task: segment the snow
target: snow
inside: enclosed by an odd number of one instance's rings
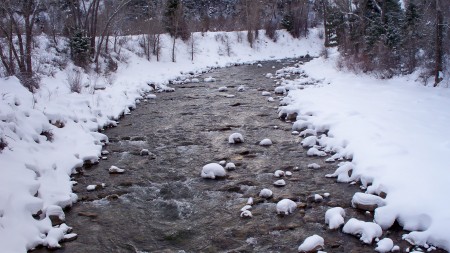
[[[264,146],[271,146],[273,144],[271,140],[267,138],[262,140],[261,140],[259,144],[259,145]]]
[[[241,143],[244,142],[244,138],[243,138],[242,134],[238,133],[234,133],[230,135],[228,139],[228,142],[231,144]]]
[[[298,252],[311,252],[316,251],[320,249],[323,249],[324,245],[324,240],[321,236],[314,234],[316,235],[311,236],[306,238],[302,244],[298,247]]]
[[[310,156],[326,156],[327,154],[323,151],[319,150],[315,147],[310,148],[307,152],[307,155]]]
[[[317,143],[317,137],[315,136],[310,136],[306,137],[304,140],[303,139],[301,143],[303,147],[312,147],[316,145]]]
[[[247,210],[243,211],[242,211],[240,215],[240,217],[245,218],[251,218],[252,216],[252,215],[251,211]]]
[[[232,170],[236,169],[236,168],[235,164],[230,162],[231,163],[226,163],[225,168],[227,170]]]
[[[363,193],[355,193],[352,199],[352,206],[356,208],[359,208],[364,210],[373,211],[378,207],[384,206],[386,204],[384,200],[380,197],[375,195]]]
[[[276,204],[276,208],[277,214],[283,214],[287,215],[293,213],[294,210],[296,209],[297,205],[295,202],[289,199],[282,199]]]
[[[340,227],[344,222],[345,212],[343,208],[339,207],[335,207],[327,210],[325,214],[325,223],[328,224],[329,229],[336,229]]]
[[[224,177],[226,176],[226,172],[225,170],[220,164],[216,163],[210,163],[202,167],[201,176],[203,178],[211,179],[215,179],[218,177]]]
[[[163,49],[159,63],[154,58],[149,61],[140,57],[139,36],[128,36],[126,45],[121,49],[121,57],[127,61],[119,63],[118,71],[107,77],[93,73],[82,73],[81,79],[84,85],[80,93],[70,93],[67,77],[76,68],[69,62],[65,70],[54,69],[55,73],[41,76],[41,87],[36,93],[32,94],[22,86],[16,77],[0,78],[0,138],[7,141],[8,146],[0,152],[0,222],[0,243],[3,252],[24,252],[44,243],[45,237],[50,235],[49,231],[53,229],[48,219],[35,220],[32,215],[52,205],[67,207],[76,202],[77,196],[72,191],[72,183],[70,177],[86,161],[94,163],[99,162],[103,145],[108,142],[108,138],[97,131],[108,126],[116,126],[121,115],[130,114],[130,108],[135,108],[139,99],[155,99],[153,84],[157,92],[175,91],[173,87],[167,87],[169,80],[174,80],[182,73],[200,73],[214,67],[225,67],[235,63],[247,63],[262,60],[278,59],[309,54],[318,55],[322,44],[317,35],[318,30],[312,30],[308,39],[299,40],[292,38],[286,31],[280,31],[277,44],[265,37],[262,30],[252,49],[245,40],[241,43],[237,42],[237,32],[228,33],[233,45],[233,56],[229,57],[220,55],[220,44],[214,37],[225,32],[210,32],[198,37],[199,51],[192,62],[190,57],[187,44],[177,39],[176,54],[176,63],[172,62],[168,47]],[[43,36],[35,36],[38,47],[35,52],[41,58],[60,60],[48,45],[48,39]],[[169,45],[172,38],[166,35],[161,35],[162,44]],[[51,141],[41,134],[45,132],[53,134]],[[199,78],[192,78],[190,82],[199,82]],[[214,81],[213,76],[203,81]],[[60,239],[61,235],[53,238]]]
[[[317,169],[321,167],[321,166],[316,163],[310,163],[312,164],[308,164],[307,167],[313,169]]]
[[[360,240],[367,244],[371,244],[374,239],[379,237],[382,235],[382,231],[381,227],[377,224],[372,222],[366,222],[358,220],[354,218],[352,218],[345,224],[342,231],[349,234],[356,235],[360,235]]]
[[[263,189],[262,189],[259,194],[260,197],[264,198],[268,198],[272,197],[273,193],[270,189],[265,189],[267,188]]]
[[[250,197],[249,198],[247,201],[247,205],[253,205],[254,201],[253,203],[253,199],[254,198]]]
[[[390,252],[393,249],[394,245],[393,241],[389,238],[385,238],[377,242],[377,248],[376,246],[375,251],[382,253]]]
[[[350,182],[364,179],[371,185],[367,190],[382,188],[386,194],[385,205],[375,210],[375,221],[385,229],[389,228],[396,220],[407,230],[412,230],[404,238],[417,245],[432,244],[450,251],[450,213],[445,211],[450,209],[450,202],[444,201],[450,191],[447,168],[450,163],[450,111],[442,108],[450,108],[450,89],[426,87],[419,81],[418,73],[386,80],[381,80],[362,73],[356,74],[338,70],[335,66],[339,55],[333,52],[328,59],[318,58],[304,64],[302,68],[311,80],[321,80],[319,84],[289,91],[286,112],[295,111],[310,124],[310,128],[320,132],[328,131],[328,136],[320,145],[326,150],[336,152],[336,158],[351,159],[351,162],[341,163],[335,173],[331,174],[340,182]],[[301,82],[305,82],[305,78],[296,81],[299,87]]]
[[[220,92],[224,92],[228,91],[228,88],[226,86],[222,86],[218,88],[219,93]]]
[[[271,93],[267,91],[264,91],[260,94],[263,96],[270,96],[271,94]]]

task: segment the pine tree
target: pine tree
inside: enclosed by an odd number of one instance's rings
[[[72,37],[70,39],[69,43],[71,51],[71,56],[75,64],[79,66],[84,67],[87,63],[89,59],[89,44],[90,38],[85,36],[84,37],[84,32],[81,30],[75,30]]]

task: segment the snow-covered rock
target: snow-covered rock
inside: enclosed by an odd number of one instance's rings
[[[262,96],[270,96],[271,94],[271,93],[267,91],[263,91],[262,94]]]
[[[267,100],[269,102],[274,102],[275,101],[273,97],[268,97]]]
[[[282,170],[277,170],[274,172],[274,176],[277,177],[281,177],[285,175],[285,172]]]
[[[299,135],[299,132],[297,131],[292,131],[291,134],[294,135]]]
[[[149,150],[147,149],[143,149],[140,151],[140,155],[142,156],[146,156],[150,154]]]
[[[262,64],[257,64],[257,67],[261,68],[262,66]]]
[[[315,136],[309,136],[307,137],[301,142],[302,146],[306,148],[307,147],[312,147],[316,145],[317,143],[317,137]]]
[[[237,91],[240,92],[244,92],[246,90],[245,86],[241,85],[237,87]]]
[[[319,194],[314,194],[314,198],[315,202],[321,202],[323,199],[323,197]]]
[[[312,164],[308,164],[307,167],[313,169],[317,169],[321,167],[321,166],[316,163],[310,163]]]
[[[252,206],[248,204],[246,205],[240,209],[241,212],[251,209],[252,207]]]
[[[62,224],[49,230],[47,236],[45,237],[45,241],[44,245],[51,249],[60,248],[61,246],[59,243],[65,236],[67,232],[71,230],[72,228],[67,226],[66,224]]]
[[[327,177],[337,177],[337,181],[347,183],[358,179],[359,178],[358,174],[354,173],[353,174],[354,168],[354,164],[351,162],[341,162],[338,166],[334,173],[325,175]]]
[[[234,133],[229,136],[228,141],[231,144],[235,144],[244,142],[244,136],[243,138],[242,134],[238,133]]]
[[[210,163],[202,167],[201,176],[203,178],[215,179],[218,177],[224,177],[226,176],[226,172],[225,170],[220,164],[216,163]]]
[[[252,216],[252,215],[251,211],[247,210],[243,211],[242,211],[240,215],[240,217],[245,218],[251,218]]]
[[[121,174],[125,172],[125,169],[118,168],[117,166],[112,165],[108,170],[110,174]]]
[[[156,97],[156,95],[154,94],[147,94],[147,96],[145,96],[145,98],[150,99],[155,99]]]
[[[259,144],[261,146],[271,146],[273,144],[271,140],[267,138],[262,140],[261,140]]]
[[[249,197],[247,201],[247,205],[253,205],[253,198],[251,197]]]
[[[282,199],[277,203],[276,208],[277,214],[283,214],[287,215],[293,213],[294,210],[296,209],[297,205],[295,202],[289,199]]]
[[[218,88],[219,93],[220,92],[224,92],[228,91],[228,88],[226,86],[222,86]]]
[[[302,252],[309,253],[316,252],[324,248],[324,240],[321,236],[317,235],[313,235],[305,239],[303,243],[298,247],[298,252]]]
[[[227,162],[225,161],[227,160],[222,160],[218,162],[221,166],[225,166]]]
[[[290,177],[291,175],[292,177],[292,172],[290,171],[285,171],[285,175]]]
[[[285,186],[286,184],[285,180],[281,179],[276,181],[273,183],[275,186]]]
[[[382,253],[390,252],[393,248],[394,247],[394,243],[393,243],[392,239],[389,238],[385,238],[377,242],[377,248],[376,246],[375,251]]]
[[[226,170],[235,170],[236,168],[235,164],[231,162],[230,162],[226,164],[225,167]]]
[[[325,216],[325,223],[328,224],[329,229],[335,229],[339,228],[342,224],[344,224],[345,211],[343,208],[339,207],[335,207],[326,211]]]
[[[342,231],[345,233],[354,235],[358,235],[360,236],[360,240],[367,244],[371,244],[374,239],[379,237],[382,235],[382,231],[381,227],[377,224],[372,222],[366,222],[358,220],[354,218],[352,218],[345,224]]]
[[[214,82],[217,80],[215,78],[211,77],[206,77],[205,79],[204,77],[204,82]]]
[[[377,208],[385,205],[385,200],[380,197],[375,195],[358,192],[356,193],[355,193],[352,199],[352,206],[359,209],[369,211],[373,211]]]
[[[259,194],[260,197],[264,198],[268,198],[272,197],[273,193],[270,189],[264,188],[266,189],[262,189]]]
[[[310,156],[326,156],[327,154],[323,151],[318,150],[316,147],[314,147],[310,148],[307,152],[307,155]]]
[[[273,78],[273,74],[272,73],[268,73],[264,76],[267,78]]]
[[[283,86],[277,86],[274,90],[275,94],[285,94],[287,92],[285,87]]]
[[[54,205],[50,205],[45,208],[44,212],[46,216],[52,218],[52,217],[56,217],[60,221],[64,221],[65,219],[65,214],[63,210],[60,206]]]
[[[316,136],[317,134],[316,130],[312,129],[306,129],[302,131],[298,134],[303,137],[310,136]]]

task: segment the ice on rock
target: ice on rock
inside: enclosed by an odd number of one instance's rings
[[[235,170],[236,168],[235,164],[230,162],[231,163],[227,163],[225,166],[225,169],[228,170]]]
[[[275,186],[285,186],[286,184],[285,180],[281,179],[276,181],[273,183]]]
[[[343,230],[344,233],[355,235],[360,235],[360,240],[367,244],[371,244],[374,239],[381,236],[382,235],[382,231],[381,227],[377,224],[372,222],[366,222],[358,220],[354,218],[352,218],[344,225]]]
[[[214,82],[217,80],[215,78],[211,77],[206,77],[205,79],[204,77],[204,82]]]
[[[228,142],[231,144],[241,143],[244,142],[244,138],[243,138],[242,134],[238,133],[234,133],[230,135],[228,139]]]
[[[219,93],[220,92],[224,92],[228,91],[228,88],[226,86],[222,86],[218,88]]]
[[[375,251],[382,253],[390,252],[393,249],[394,245],[393,241],[389,238],[385,238],[377,242],[377,248],[376,246]]]
[[[313,169],[317,169],[321,167],[321,166],[316,163],[311,163],[313,164],[308,164],[307,167]]]
[[[324,239],[320,236],[315,234],[315,235],[309,237],[305,239],[303,243],[298,247],[298,252],[303,252],[307,253],[310,252],[316,252],[324,247]]]
[[[326,156],[327,154],[323,151],[321,151],[314,147],[310,148],[307,152],[307,155],[310,156]]]
[[[295,202],[289,199],[283,199],[279,201],[276,206],[277,214],[283,214],[287,215],[293,213],[294,210],[296,209],[297,205]]]
[[[270,97],[266,100],[269,102],[274,102],[275,101],[273,97]]]
[[[283,86],[277,86],[274,90],[275,94],[285,94],[287,92],[285,87]]]
[[[306,148],[307,147],[312,147],[316,145],[317,143],[317,137],[315,136],[309,136],[307,137],[301,142],[302,146]]]
[[[285,172],[282,170],[277,170],[274,172],[274,176],[277,177],[281,177],[285,175]]]
[[[267,138],[262,140],[261,140],[259,144],[261,146],[271,146],[273,144],[271,140]]]
[[[340,227],[344,222],[345,212],[343,208],[339,207],[335,207],[326,211],[325,216],[325,223],[328,224],[329,229],[336,229]]]
[[[264,188],[266,189],[262,189],[259,194],[260,197],[264,198],[268,198],[272,197],[273,193],[270,189]]]
[[[220,164],[216,163],[210,163],[202,167],[201,177],[204,178],[211,179],[215,179],[218,177],[224,177],[226,176],[226,172],[225,170]]]
[[[243,211],[242,211],[240,215],[240,217],[245,218],[251,218],[252,216],[252,215],[251,211],[247,210]]]
[[[377,208],[385,205],[385,200],[380,197],[375,195],[358,192],[356,193],[355,193],[352,199],[352,207],[368,211],[373,211]]]
[[[125,172],[125,170],[113,165],[113,167],[112,165],[109,169],[109,173],[112,174],[121,174]]]

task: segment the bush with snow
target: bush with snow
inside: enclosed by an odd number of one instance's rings
[[[293,213],[294,210],[296,209],[297,205],[295,202],[289,199],[282,199],[277,203],[276,208],[277,214],[283,214],[287,215]]]
[[[316,252],[324,248],[324,240],[321,236],[317,235],[313,235],[305,239],[303,243],[298,247],[298,252],[303,252],[307,253],[312,252]]]
[[[272,197],[273,193],[270,189],[265,189],[267,188],[263,189],[262,189],[259,194],[260,197],[264,198],[268,198]]]
[[[242,134],[238,133],[234,133],[230,135],[228,139],[228,142],[231,144],[243,143],[244,141],[244,136],[243,138]]]
[[[375,251],[382,253],[391,252],[392,248],[393,250],[394,245],[393,241],[389,238],[385,238],[377,242],[377,248],[376,246]]]
[[[328,224],[330,230],[331,229],[336,229],[340,227],[344,222],[345,212],[343,208],[339,207],[335,207],[326,211],[325,216],[325,223]]]
[[[203,178],[211,179],[215,179],[219,177],[224,177],[226,176],[226,172],[225,170],[220,164],[216,163],[210,163],[202,167],[201,176]]]
[[[367,244],[371,244],[374,239],[379,237],[382,235],[382,231],[381,227],[377,224],[372,222],[366,222],[358,220],[354,218],[352,218],[344,225],[343,230],[344,233],[355,235],[359,235],[360,236],[360,240]]]
[[[267,138],[262,140],[261,140],[259,144],[261,146],[271,146],[273,144],[271,140]]]

